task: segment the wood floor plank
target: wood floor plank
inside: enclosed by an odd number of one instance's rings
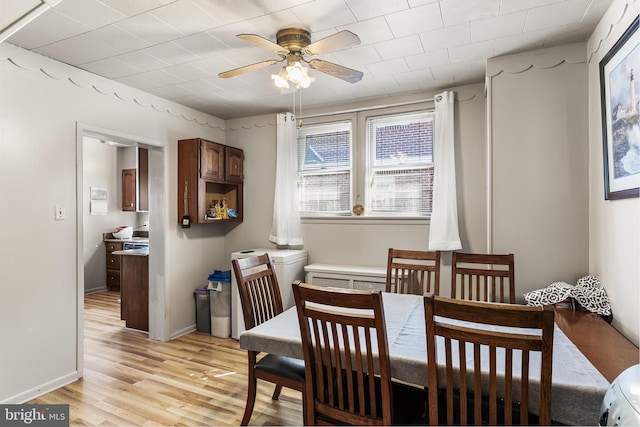
[[[247,356],[235,340],[218,338],[204,333],[194,332],[167,343],[149,340],[146,334],[125,328],[120,318],[119,293],[114,290],[85,295],[85,337],[84,378],[29,402],[35,404],[65,403],[70,405],[70,426],[165,426],[240,425],[246,400],[247,373]],[[278,401],[271,401],[274,385],[258,381],[257,397],[250,425],[302,425],[300,392],[284,389]]]

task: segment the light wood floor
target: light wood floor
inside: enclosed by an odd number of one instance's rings
[[[85,296],[85,337],[84,378],[76,382],[29,402],[40,404],[66,403],[70,405],[70,424],[97,426],[170,426],[239,425],[245,406],[247,377],[246,354],[234,339],[220,339],[204,333],[194,332],[167,343],[149,340],[145,334],[125,329],[119,317],[119,293],[106,291]],[[259,380],[257,398],[250,425],[302,425],[300,392],[284,389],[278,401],[271,401],[273,386]]]

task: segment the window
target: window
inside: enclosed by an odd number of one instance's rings
[[[298,130],[299,193],[300,209],[302,213],[348,215],[351,209],[352,165],[352,150],[351,121],[336,123],[306,126]]]
[[[367,118],[367,148],[368,152],[366,198],[365,212],[381,215],[391,214],[400,215],[422,216],[431,214],[433,182],[433,114],[428,112],[419,113]]]
[[[428,217],[431,213],[434,165],[433,160],[433,110],[374,116],[361,113],[350,115],[350,119],[326,123],[306,124],[298,130],[298,182],[300,206],[303,217],[322,216],[357,216],[352,213],[353,205],[359,203],[365,204],[364,216],[389,218],[408,217]]]

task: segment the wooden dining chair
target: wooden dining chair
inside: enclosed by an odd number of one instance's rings
[[[388,255],[387,267],[386,292],[393,292],[398,293],[423,295],[426,291],[439,295],[440,259],[440,251],[412,250],[408,250],[389,248]]]
[[[474,424],[504,425],[519,424],[551,425],[551,391],[554,314],[551,306],[539,307],[448,299],[428,294],[424,299],[426,325],[429,420],[431,425]],[[537,416],[531,414],[532,408]]]
[[[392,381],[383,305],[380,291],[329,288],[294,282],[293,291],[298,313],[306,371],[305,414],[304,425],[331,424],[366,425],[390,425],[396,423],[405,424],[418,420],[426,414],[426,393],[425,389]]]
[[[269,254],[265,254],[246,258],[231,260],[237,283],[244,317],[245,329],[249,330],[283,312],[283,307],[280,290],[275,272]],[[248,389],[246,406],[241,425],[247,425],[251,417],[255,401],[256,394],[257,378],[277,384],[271,399],[278,399],[283,386],[302,392],[304,402],[304,387],[305,373],[303,360],[270,354],[266,354],[258,360],[259,351],[248,351]]]
[[[514,254],[488,254],[453,252],[452,257],[451,286],[451,298],[465,299],[478,301],[515,303]]]

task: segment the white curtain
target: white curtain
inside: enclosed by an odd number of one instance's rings
[[[294,115],[290,113],[277,114],[276,179],[272,228],[268,240],[280,246],[301,246],[303,243],[298,201],[297,174],[297,132]]]
[[[457,250],[462,248],[459,236],[457,213],[457,204],[454,143],[454,93],[449,90],[435,96],[434,161],[435,165],[433,191],[433,204],[429,235],[429,249],[448,251]]]

